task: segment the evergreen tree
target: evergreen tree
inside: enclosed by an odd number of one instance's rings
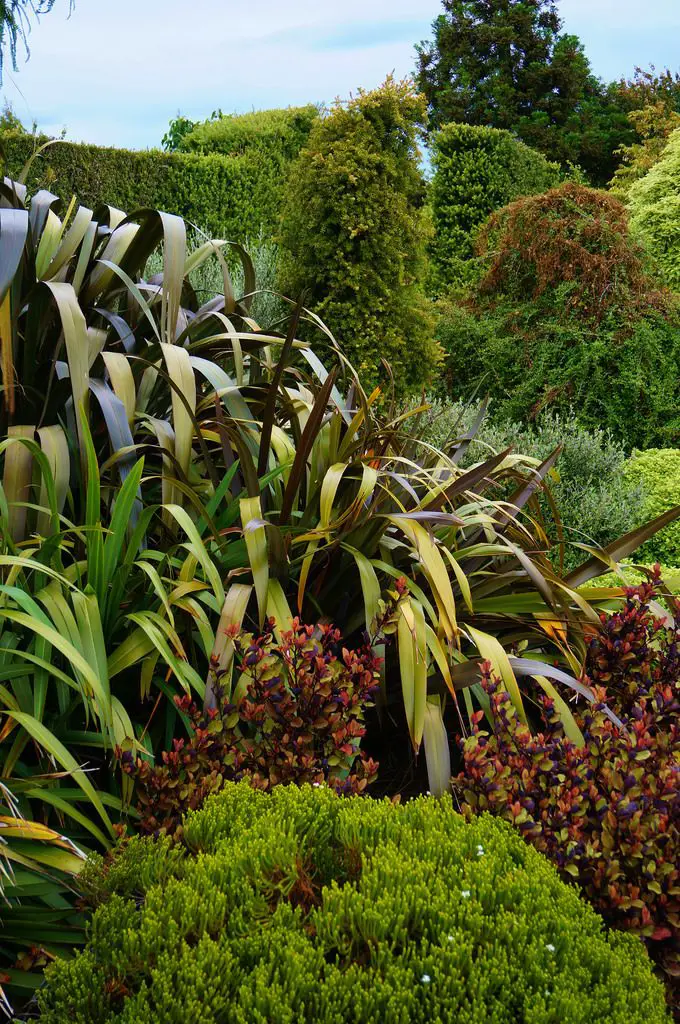
[[[618,147],[633,140],[631,128],[611,89],[594,76],[579,38],[564,33],[554,0],[442,0],[445,12],[433,22],[434,39],[418,46],[418,85],[428,99],[431,123],[435,128],[451,121],[507,129],[554,161],[578,163],[597,182],[606,181],[617,164],[612,155]]]
[[[37,18],[42,14],[49,12],[54,6],[55,0],[0,0],[0,85],[2,83],[5,50],[8,46],[13,68],[17,70],[16,60],[18,43],[22,40],[28,53],[27,36],[30,26],[30,19],[31,15]],[[74,0],[69,0],[69,11],[73,6]]]

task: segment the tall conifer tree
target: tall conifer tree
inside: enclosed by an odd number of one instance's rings
[[[630,127],[612,91],[593,75],[579,38],[565,33],[554,0],[443,0],[444,12],[433,23],[433,39],[418,45],[418,86],[428,99],[431,126],[436,128],[451,121],[507,129],[554,161],[580,163],[595,181],[603,181],[616,164],[612,152],[630,139]]]

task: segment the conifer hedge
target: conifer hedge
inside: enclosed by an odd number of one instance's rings
[[[135,151],[56,141],[33,160],[28,177],[29,192],[45,187],[67,199],[76,195],[80,204],[93,208],[104,202],[126,211],[147,207],[177,214],[214,237],[242,241],[261,232],[273,233],[279,213],[283,180],[279,161],[264,159],[261,152],[254,150],[238,155],[183,153],[164,153],[158,150]],[[8,132],[0,136],[0,158],[4,174],[16,179],[36,148],[36,140],[29,134]],[[38,145],[48,141],[39,138]]]
[[[276,160],[282,165],[296,158],[308,139],[313,126],[320,115],[320,106],[309,104],[303,107],[294,107],[253,111],[244,114],[216,115],[206,121],[194,124],[193,128],[183,136],[177,148],[183,152],[194,152],[203,154],[218,153],[229,155],[240,155],[255,151],[267,160]]]

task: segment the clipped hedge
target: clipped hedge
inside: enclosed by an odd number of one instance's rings
[[[451,799],[421,798],[400,806],[367,798],[341,798],[326,788],[279,787],[268,795],[233,783],[184,821],[184,851],[166,840],[134,839],[86,878],[90,899],[98,903],[86,949],[72,960],[56,962],[47,972],[45,988],[39,993],[43,1024],[216,1024],[227,1021],[231,1024],[433,1024],[437,1022],[514,1024],[519,1021],[547,1024],[661,1024],[666,1020],[663,993],[638,938],[605,930],[601,920],[557,874],[552,866],[507,825],[485,816],[468,825],[454,812]]]
[[[440,287],[457,283],[468,275],[468,265],[474,253],[474,239],[477,230],[492,212],[522,195],[541,193],[561,181],[560,167],[515,138],[509,131],[452,123],[445,126],[432,136],[432,157],[434,174],[430,189],[430,197],[436,234],[432,255],[436,270],[436,285]]]
[[[43,152],[33,163],[28,178],[29,191],[45,186],[67,200],[75,194],[80,204],[93,208],[103,202],[129,212],[144,206],[177,214],[215,237],[241,241],[257,236],[261,231],[272,233],[278,220],[282,187],[281,171],[277,162],[264,160],[258,151],[236,156],[165,153],[156,150],[134,151],[57,141]],[[6,133],[0,136],[0,154],[6,176],[17,177],[34,151],[36,143],[31,135]]]
[[[229,155],[240,155],[254,151],[269,159],[276,159],[282,164],[295,158],[306,143],[314,123],[321,113],[316,105],[310,104],[303,107],[294,107],[256,111],[238,115],[225,115],[195,124],[192,130],[182,137],[179,147],[183,152],[218,153]]]
[[[641,488],[644,495],[641,523],[650,520],[680,504],[680,450],[673,448],[658,448],[635,452],[624,467],[624,473],[628,482]],[[675,522],[660,531],[636,553],[636,561],[641,562],[659,563],[669,566],[680,567],[680,523]]]

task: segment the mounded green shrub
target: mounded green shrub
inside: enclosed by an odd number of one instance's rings
[[[631,229],[643,242],[653,258],[668,285],[676,290],[680,290],[680,129],[672,134],[661,160],[644,176],[631,186],[628,198],[628,204],[631,216]]]
[[[561,178],[560,167],[515,138],[510,132],[492,128],[453,123],[445,126],[431,138],[434,175],[429,189],[436,235],[432,250],[438,287],[454,284],[467,276],[467,268],[473,256],[475,232],[492,212],[520,196],[543,192],[559,182]]]
[[[390,382],[381,360],[390,363],[397,390],[404,393],[434,379],[441,352],[433,337],[433,325],[424,287],[427,270],[426,246],[429,234],[425,216],[425,183],[419,167],[418,139],[426,116],[424,99],[413,91],[413,85],[389,79],[380,89],[359,93],[346,104],[337,103],[328,115],[314,123],[307,145],[290,168],[281,227],[282,291],[294,297],[304,293],[307,304],[322,318],[357,371],[364,387]]]
[[[651,520],[680,503],[680,450],[673,448],[636,450],[623,469],[627,479],[641,488],[644,496],[641,522]],[[642,547],[636,556],[638,562],[657,562],[669,566],[680,567],[680,525],[676,522],[660,531]]]
[[[662,988],[654,977],[640,941],[630,936],[605,932],[601,919],[557,875],[552,866],[508,826],[485,816],[468,825],[454,812],[451,799],[421,798],[402,806],[360,798],[340,798],[327,789],[280,787],[269,796],[241,784],[227,789],[185,820],[183,853],[167,841],[133,840],[117,852],[112,863],[88,871],[89,898],[98,903],[85,952],[48,969],[46,987],[39,996],[44,1024],[217,1024],[359,1024],[478,1023],[659,1024],[666,1020]]]
[[[255,149],[243,155],[227,156],[215,153],[205,156],[195,153],[165,153],[157,150],[134,151],[57,141],[41,153],[32,164],[27,183],[31,194],[44,186],[67,200],[75,194],[81,204],[93,209],[104,203],[129,212],[146,207],[180,215],[212,236],[241,241],[258,236],[262,230],[271,235],[277,222],[281,203],[282,171],[279,160],[267,160]],[[30,135],[9,132],[0,135],[0,160],[5,174],[16,179],[35,150],[36,140]]]
[[[499,418],[529,423],[546,410],[562,413],[574,409],[581,424],[589,430],[608,429],[622,444],[644,446],[676,441],[680,435],[680,419],[678,415],[678,368],[680,364],[680,332],[676,318],[653,313],[624,327],[614,314],[600,323],[582,324],[577,318],[564,319],[558,314],[559,294],[554,295],[555,311],[552,315],[532,302],[501,301],[489,309],[474,311],[449,302],[442,304],[437,336],[447,356],[442,381],[451,399],[469,400],[476,392],[494,394],[494,407]]]

